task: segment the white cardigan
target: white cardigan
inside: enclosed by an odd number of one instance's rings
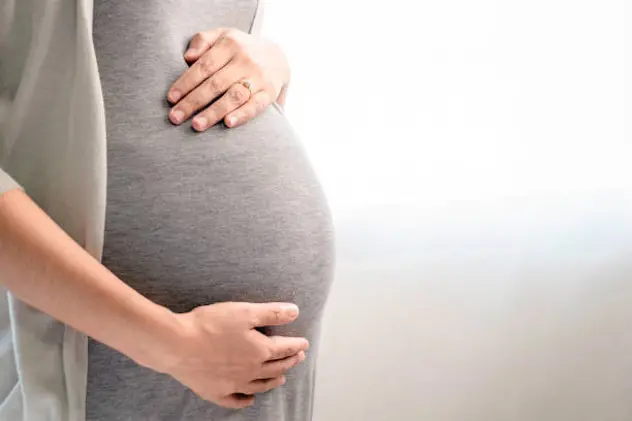
[[[93,0],[3,0],[0,4],[0,194],[20,186],[73,238],[95,257],[100,259],[104,231],[106,188],[106,138],[104,108],[92,36]],[[85,417],[85,402],[87,367],[87,337],[19,301],[0,286],[0,421],[83,421]],[[262,14],[260,4],[255,25],[258,32]]]

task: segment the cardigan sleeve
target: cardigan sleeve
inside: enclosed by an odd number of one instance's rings
[[[20,188],[20,185],[6,172],[0,167],[0,195],[1,195],[10,190],[16,189]]]
[[[254,17],[249,32],[252,34],[260,35],[262,31],[263,18],[264,12],[264,4],[266,0],[258,0],[256,9]]]

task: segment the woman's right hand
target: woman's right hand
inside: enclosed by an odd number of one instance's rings
[[[294,304],[272,303],[259,304],[247,303],[220,303],[199,307],[188,313],[175,315],[181,328],[177,334],[179,340],[166,345],[172,350],[166,352],[169,356],[156,364],[139,362],[157,371],[164,372],[178,380],[204,399],[228,408],[244,408],[254,403],[254,394],[266,392],[284,384],[286,372],[304,360],[309,343],[305,338],[267,337],[255,329],[259,327],[284,325],[293,322],[298,316],[298,309]]]
[[[222,406],[233,408],[243,408],[253,403],[254,395],[282,385],[285,372],[303,360],[309,343],[303,338],[268,337],[257,331],[257,327],[289,324],[297,318],[298,310],[295,306],[281,303],[254,304],[246,303],[222,303],[199,307],[188,313],[176,314],[144,297],[119,279],[76,243],[21,190],[15,189],[0,195],[0,283],[21,300],[126,355],[140,364],[172,376],[205,399]],[[63,341],[63,329],[52,329],[43,341]],[[34,351],[27,362],[34,362]]]

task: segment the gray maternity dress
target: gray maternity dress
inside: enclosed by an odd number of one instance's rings
[[[189,40],[198,31],[231,26],[249,32],[258,8],[258,0],[95,0],[94,38],[106,109],[108,152],[108,190],[104,264],[144,296],[175,311],[184,312],[201,305],[229,301],[291,301],[301,307],[300,319],[288,326],[267,329],[265,333],[308,337],[312,345],[307,361],[290,372],[285,386],[257,397],[256,405],[244,410],[228,410],[203,401],[172,378],[138,366],[123,355],[93,340],[90,344],[87,411],[88,421],[305,421],[311,420],[320,321],[332,278],[333,245],[330,215],[320,186],[299,141],[279,108],[274,105],[242,127],[229,129],[220,124],[203,133],[195,133],[188,122],[176,128],[167,121],[166,90],[187,67],[182,57]]]

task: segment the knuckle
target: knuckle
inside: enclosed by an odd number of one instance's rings
[[[224,43],[226,42],[226,38],[225,34],[221,34],[216,40],[215,43],[215,47],[224,47]]]
[[[183,104],[183,110],[185,111],[185,115],[190,115],[193,111],[198,109],[202,107],[204,104],[204,96],[199,93],[196,94],[191,96],[185,104]]]
[[[201,76],[206,77],[210,76],[213,72],[214,68],[214,64],[210,59],[205,56],[204,55],[202,60],[198,60],[198,70]]]
[[[232,35],[230,31],[228,31],[220,38],[219,43],[220,43],[222,47],[231,49],[235,47],[236,47],[236,42],[233,35]]]
[[[237,310],[237,316],[248,322],[248,323],[253,325],[258,323],[259,318],[255,310],[249,306],[243,305],[245,306],[243,306]]]
[[[206,33],[202,31],[195,33],[191,40],[192,41],[205,41],[206,39]]]
[[[242,89],[238,86],[234,86],[228,93],[230,101],[234,103],[236,103],[243,104],[247,99],[246,92],[245,94],[245,89]]]
[[[225,115],[227,111],[227,106],[224,101],[217,101],[209,107],[206,111],[206,113],[209,119],[215,121],[219,119]]]
[[[211,38],[212,34],[212,31],[200,31],[196,33],[195,36],[202,40],[207,41]]]
[[[261,69],[256,61],[251,55],[246,53],[246,52],[242,50],[237,54],[236,58],[241,66],[250,69],[252,72],[252,76],[259,78],[261,75]]]
[[[222,87],[221,81],[217,78],[210,77],[207,81],[207,85],[209,90],[213,93],[217,93],[221,91]]]
[[[258,346],[256,350],[255,357],[257,363],[264,362],[270,359],[273,355],[273,351],[270,349],[264,346]]]

